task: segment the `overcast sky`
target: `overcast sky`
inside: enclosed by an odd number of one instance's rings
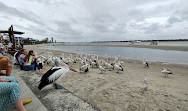
[[[98,41],[127,40],[168,39],[177,39],[181,38],[188,39],[188,0],[0,0],[0,30],[4,30],[8,28],[12,23],[15,29],[13,30],[26,32],[22,37],[30,37],[41,40],[47,37],[54,37],[57,41],[66,42],[83,42]]]

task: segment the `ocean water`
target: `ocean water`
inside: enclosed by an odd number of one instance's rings
[[[132,43],[126,42],[112,42],[98,43],[84,42],[72,42],[68,43],[66,42],[63,44],[76,45],[81,45],[79,44],[84,45],[96,44],[101,45],[101,44],[108,45],[129,45]],[[171,42],[158,42],[158,45],[165,46],[188,46],[188,41],[179,41],[173,42],[169,41]],[[142,42],[138,43],[134,43],[134,45],[149,45],[152,43],[150,42]]]
[[[140,60],[142,61],[145,57],[147,61],[156,62],[160,62],[176,64],[184,64],[188,65],[188,51],[183,51],[165,50],[155,49],[143,48],[125,47],[118,47],[100,46],[46,46],[40,48],[45,49],[57,50],[74,53],[91,54],[97,54],[100,56],[105,56],[106,53],[108,57],[114,57],[120,55],[120,57],[124,59],[129,59]]]
[[[67,44],[74,44],[72,45],[79,44],[77,45],[81,44],[83,45],[92,44],[97,44],[102,45],[100,44],[111,45],[128,45],[131,43],[127,42],[112,42],[98,43],[83,42],[74,42],[70,43],[64,43]],[[165,46],[188,46],[188,41],[179,41],[173,42],[169,41],[171,42],[158,42],[158,45]],[[141,42],[139,43],[134,43],[134,45],[150,45],[151,42]]]

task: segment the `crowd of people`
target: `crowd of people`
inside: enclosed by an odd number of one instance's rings
[[[5,111],[10,108],[14,106],[18,111],[26,111],[25,107],[24,109],[24,104],[30,103],[32,100],[33,99],[26,100],[22,100],[20,96],[21,92],[20,90],[20,86],[18,82],[15,78],[11,77],[12,65],[10,64],[14,63],[6,56],[3,56],[5,52],[5,50],[3,46],[3,43],[0,42],[0,45],[2,56],[0,54],[0,111]],[[15,64],[19,65],[22,70],[26,70],[27,71],[32,70],[36,70],[37,67],[40,70],[38,71],[42,71],[38,65],[36,61],[37,61],[37,57],[36,59],[35,54],[31,49],[27,54],[27,50],[22,47],[20,47],[18,51],[15,54],[16,63]],[[3,71],[1,70],[5,70],[5,74]],[[8,46],[11,45],[10,43]]]
[[[6,43],[2,40],[0,40],[0,52],[3,56],[5,53],[6,52],[10,49],[12,49],[13,43],[12,44],[9,40],[9,42],[6,46]],[[21,40],[20,40],[18,45],[16,45],[17,50],[19,48],[24,48],[24,44],[23,46],[24,42]]]

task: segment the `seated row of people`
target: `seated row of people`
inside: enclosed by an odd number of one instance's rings
[[[39,66],[37,62],[37,57],[36,59],[35,54],[33,50],[30,50],[27,55],[27,50],[25,49],[20,49],[15,55],[16,60],[16,64],[19,64],[21,69],[24,70],[28,71],[32,70],[36,70],[37,67],[39,71],[43,71],[42,70]]]

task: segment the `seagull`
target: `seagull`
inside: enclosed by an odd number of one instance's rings
[[[145,78],[144,81],[145,84],[147,84],[147,78]]]
[[[169,74],[173,74],[170,70],[163,68],[163,70],[161,72],[165,74],[165,77],[168,77]]]
[[[56,82],[55,84],[54,82],[58,80],[59,79],[60,79],[66,75],[69,71],[70,70],[74,72],[78,72],[67,65],[66,64],[62,64],[65,66],[59,66],[61,65],[57,66],[53,67],[45,73],[42,77],[40,81],[40,83],[38,87],[39,91],[40,90],[47,85],[51,84],[51,83],[54,83],[55,87],[56,89],[60,89],[64,88],[62,86],[57,84]],[[60,62],[59,60],[58,62]],[[57,63],[55,64],[57,65]]]
[[[144,89],[145,91],[149,89],[148,88],[146,84],[144,84]]]

